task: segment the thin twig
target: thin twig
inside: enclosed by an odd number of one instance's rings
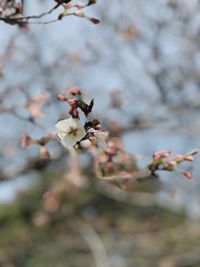
[[[19,17],[13,17],[11,16],[3,18],[0,18],[1,19],[9,21],[9,20],[13,21],[17,20],[15,21],[21,21],[22,19],[22,21],[26,20],[24,21],[31,19],[39,19],[45,16],[50,14],[60,6],[62,4],[56,4],[56,5],[46,12],[44,12],[38,15],[23,16]]]
[[[101,239],[97,233],[89,224],[85,224],[81,223],[80,233],[88,245],[94,257],[96,267],[108,267],[110,266],[109,263],[105,247]]]

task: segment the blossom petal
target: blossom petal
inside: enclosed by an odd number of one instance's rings
[[[60,131],[67,132],[68,128],[69,130],[69,126],[71,123],[71,121],[68,121],[72,118],[69,119],[61,120],[56,123],[55,126],[59,132]]]
[[[77,142],[78,141],[74,138],[72,137],[74,136],[65,136],[65,137],[61,139],[61,143],[64,144],[62,145],[68,149],[72,148]]]
[[[66,148],[70,148],[72,147],[86,135],[86,133],[84,127],[78,119],[69,118],[69,119],[62,120],[56,123],[55,127],[56,127],[58,131],[58,135],[61,140],[61,142]],[[77,130],[72,133],[73,131],[71,130]]]
[[[86,134],[84,127],[83,126],[78,129],[76,139],[77,137],[77,141],[80,141]]]

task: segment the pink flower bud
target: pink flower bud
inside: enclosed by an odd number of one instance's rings
[[[85,4],[81,2],[78,2],[73,6],[79,9],[83,8],[85,5]]]
[[[66,97],[62,95],[58,95],[57,98],[58,100],[62,102],[67,101],[67,98]]]
[[[71,107],[76,108],[78,107],[78,103],[76,99],[69,99],[68,102]]]
[[[76,94],[81,95],[81,92],[79,88],[74,86],[70,86],[72,87],[69,87],[68,92],[69,94],[76,95]]]
[[[77,109],[78,108],[74,108],[72,107],[69,112],[69,113],[72,117],[73,118],[78,119],[79,117],[79,113]]]
[[[184,156],[184,160],[189,161],[193,161],[194,160],[193,156],[189,155],[185,155],[187,156]]]
[[[156,159],[160,159],[165,158],[170,156],[171,152],[172,151],[157,151],[159,152],[155,152],[153,155],[153,158]]]
[[[99,125],[97,125],[93,127],[95,130],[100,131],[101,130],[101,126]]]
[[[182,175],[186,177],[186,178],[191,180],[193,177],[192,178],[192,173],[190,171],[186,170],[184,170],[183,172],[182,170]]]
[[[40,148],[40,159],[48,159],[50,156],[49,152],[47,148],[48,147],[42,146]]]
[[[24,148],[31,144],[31,140],[30,136],[29,136],[25,133],[24,133],[21,138],[21,147]]]

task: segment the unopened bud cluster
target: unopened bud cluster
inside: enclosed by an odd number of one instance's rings
[[[30,145],[39,145],[39,155],[40,159],[46,159],[50,158],[50,155],[47,146],[46,146],[50,139],[53,139],[53,137],[52,135],[48,135],[43,137],[39,139],[35,139],[29,136],[28,134],[24,133],[21,138],[21,147],[24,148]]]
[[[130,173],[136,170],[137,169],[136,164],[136,160],[134,156],[126,152],[123,145],[122,141],[120,137],[115,137],[111,138],[108,133],[107,136],[107,147],[105,151],[100,151],[97,157],[96,158],[96,165],[98,165],[99,175],[100,176],[107,176],[116,175],[123,172],[124,174],[126,173]]]
[[[66,16],[69,15],[73,15],[78,17],[85,18],[95,24],[99,24],[100,23],[99,19],[97,19],[93,17],[87,16],[82,10],[87,7],[96,3],[96,1],[94,0],[90,0],[86,3],[79,1],[75,3],[69,0],[55,0],[57,3],[63,6],[64,10],[63,12],[59,14],[58,19],[61,20]],[[71,14],[70,12],[71,10]]]
[[[176,167],[181,163],[186,161],[190,161],[190,162],[194,160],[194,155],[198,153],[198,150],[195,149],[185,154],[178,154],[173,156],[171,155],[171,151],[162,151],[156,152],[153,154],[153,158],[151,162],[148,166],[149,170],[154,174],[159,170],[163,170],[171,172],[172,171],[177,170],[188,179],[192,179],[192,173],[188,170],[183,170]]]

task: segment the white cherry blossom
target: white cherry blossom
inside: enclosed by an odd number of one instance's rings
[[[69,118],[70,119],[66,119],[58,121],[55,125],[56,129],[57,129],[58,133],[57,133],[64,147],[68,148],[66,149],[71,149],[75,144],[83,138],[86,134],[85,130],[79,119]]]

